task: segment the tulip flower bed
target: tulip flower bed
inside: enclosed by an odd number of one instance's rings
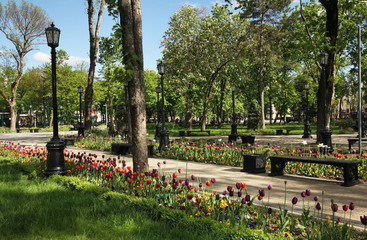
[[[363,152],[361,155],[355,153],[355,151],[350,154],[342,154],[336,151],[332,154],[322,154],[319,150],[304,146],[304,148],[288,148],[268,145],[264,146],[256,145],[243,145],[229,144],[222,142],[205,143],[201,142],[177,141],[172,141],[167,151],[158,152],[158,143],[155,143],[155,153],[157,157],[189,161],[193,161],[213,164],[237,166],[242,166],[243,162],[242,154],[254,154],[277,155],[310,156],[324,158],[329,158],[349,160],[357,160],[361,162],[358,171],[360,180],[367,181],[367,154]],[[289,174],[295,174],[316,177],[343,179],[343,169],[335,166],[315,164],[290,162],[286,166],[285,171]],[[112,142],[123,142],[122,140],[97,138],[80,138],[75,144],[75,146],[101,150],[110,150]],[[266,168],[270,171],[270,162],[268,159]]]
[[[311,189],[300,193],[302,200],[302,216],[293,216],[293,208],[298,202],[297,196],[289,200],[286,196],[287,181],[284,185],[285,190],[284,205],[276,209],[270,207],[270,197],[273,187],[269,185],[255,193],[247,192],[246,183],[235,183],[219,193],[213,190],[213,186],[216,182],[216,178],[200,181],[198,177],[193,175],[189,178],[185,178],[179,169],[173,173],[165,173],[165,162],[158,163],[156,168],[149,172],[133,172],[130,166],[126,166],[126,163],[118,158],[108,159],[92,154],[75,153],[65,150],[64,154],[66,167],[68,168],[68,175],[93,183],[100,187],[101,191],[110,191],[122,193],[129,196],[155,200],[161,207],[180,210],[192,218],[211,218],[222,224],[230,226],[236,229],[246,226],[264,234],[271,234],[277,237],[295,239],[362,239],[367,237],[366,232],[356,231],[350,223],[351,216],[355,207],[353,203],[339,203],[331,202],[332,215],[323,220],[323,209],[331,205],[324,203],[324,196],[311,196]],[[47,160],[47,152],[45,148],[36,148],[26,147],[7,142],[0,144],[0,156],[6,156],[22,164],[23,168],[29,168],[30,175],[37,176],[42,176]],[[360,216],[361,222],[365,227],[367,224],[367,216]],[[338,216],[338,204],[343,204],[342,216]],[[315,204],[309,204],[312,200]]]

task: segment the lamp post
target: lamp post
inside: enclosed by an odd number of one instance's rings
[[[62,113],[63,107],[64,106],[60,106],[60,125],[62,125],[63,117]]]
[[[78,92],[80,96],[79,97],[79,121],[78,132],[78,136],[83,136],[84,138],[84,128],[82,120],[82,99],[83,87],[81,86],[78,87]]]
[[[48,153],[47,158],[47,166],[44,175],[48,176],[56,174],[61,175],[66,175],[67,171],[64,160],[64,151],[65,145],[63,141],[59,138],[58,133],[58,125],[57,102],[56,79],[56,53],[55,49],[59,44],[60,31],[52,22],[51,26],[45,29],[48,46],[52,47],[51,48],[51,55],[52,77],[52,85],[53,107],[53,136],[51,140],[46,145]]]
[[[235,95],[236,87],[234,84],[231,86],[232,94],[232,102],[233,114],[232,118],[231,133],[229,136],[229,138],[228,142],[235,142],[238,136],[237,131],[236,117],[235,110]]]
[[[160,138],[159,133],[160,135],[161,127],[159,124],[160,120],[159,122],[159,94],[161,90],[159,86],[156,87],[157,99],[157,114],[156,129],[155,135],[154,139],[156,140]]]
[[[46,122],[45,111],[45,99],[43,96],[43,128],[47,127],[46,126]]]
[[[165,150],[168,148],[169,142],[169,131],[166,129],[165,124],[165,114],[164,95],[164,81],[163,76],[165,73],[165,64],[162,62],[160,62],[157,66],[158,72],[161,76],[161,83],[162,97],[161,102],[162,100],[162,112],[161,116],[162,120],[162,125],[160,133],[160,142],[159,149],[161,152],[162,148]]]
[[[309,101],[308,99],[310,86],[309,83],[307,83],[305,84],[306,96],[306,108],[305,117],[304,128],[304,132],[302,138],[312,138],[311,133],[309,118]]]
[[[29,112],[30,110],[29,116],[30,122],[29,127],[32,127],[32,105],[29,105]]]
[[[324,52],[321,52],[319,56],[319,61],[322,67],[322,80],[324,92],[324,103],[323,101],[324,109],[324,129],[321,129],[320,132],[321,137],[321,141],[323,144],[328,146],[329,150],[327,151],[332,152],[333,152],[332,141],[331,137],[332,133],[330,129],[328,128],[327,123],[327,104],[326,99],[327,101],[326,94],[326,68],[328,61],[328,53]]]
[[[126,123],[124,131],[126,141],[128,138],[129,129],[128,126],[128,104],[127,100],[128,96],[128,84],[124,83],[125,97],[125,125]]]

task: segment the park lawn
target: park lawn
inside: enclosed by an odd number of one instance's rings
[[[146,212],[137,210],[133,207],[120,204],[115,200],[107,201],[90,193],[70,190],[52,181],[36,179],[31,180],[13,165],[0,162],[0,239],[213,239],[209,232],[200,229],[188,231],[178,226],[155,220]]]

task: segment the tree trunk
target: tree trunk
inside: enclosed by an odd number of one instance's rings
[[[93,84],[97,59],[98,50],[99,42],[99,32],[101,21],[103,11],[105,2],[105,0],[101,0],[95,29],[93,28],[94,4],[93,0],[88,0],[88,22],[89,26],[90,48],[90,66],[88,76],[88,80],[84,98],[85,107],[84,112],[84,126],[86,130],[90,130],[92,125],[92,112],[93,88]]]
[[[133,167],[134,171],[144,172],[149,171],[147,148],[146,125],[146,114],[145,93],[144,72],[143,59],[142,36],[141,8],[141,4],[140,0],[118,0],[118,6],[120,13],[120,24],[122,28],[123,61],[126,68],[132,72],[131,79],[128,84],[129,88],[129,105],[130,109],[132,145]]]
[[[16,111],[15,104],[10,107],[11,119],[10,126],[10,130],[14,130],[16,129],[17,113]]]
[[[213,86],[218,75],[220,70],[228,63],[234,59],[230,59],[221,64],[211,76],[209,80],[209,81],[205,95],[204,102],[203,110],[203,114],[201,120],[201,131],[205,131],[206,126],[206,122],[208,111],[209,100],[212,90]]]
[[[261,28],[259,44],[259,73],[260,77],[259,82],[259,101],[261,109],[261,113],[260,124],[262,129],[265,129],[265,113],[264,94],[264,76],[263,55],[263,51],[264,39],[263,41],[264,35],[263,25],[264,27],[264,14],[263,14],[261,19],[261,23],[260,28]]]
[[[334,82],[336,72],[335,69],[335,50],[328,50],[328,62],[326,66],[325,76],[326,80],[326,88],[323,92],[322,85],[322,80],[320,77],[318,94],[317,115],[317,142],[320,142],[321,139],[320,130],[324,128],[324,118],[325,112],[323,104],[323,99],[326,93],[326,122],[327,126],[330,126],[331,106],[332,98],[334,94],[335,80]],[[326,18],[327,16],[326,25],[326,36],[329,37],[329,49],[335,49],[337,41],[339,23],[338,22],[338,0],[320,0],[320,2],[324,7],[326,11]]]

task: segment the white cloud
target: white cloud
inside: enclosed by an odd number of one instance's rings
[[[73,66],[77,66],[82,64],[85,63],[89,64],[89,58],[82,58],[73,56],[69,56],[69,58],[66,62],[70,65]],[[38,52],[33,55],[33,60],[34,60],[41,63],[45,63],[50,62],[50,55],[42,52]]]
[[[80,65],[84,63],[88,63],[88,65],[90,61],[89,58],[82,58],[73,56],[69,56],[69,60],[66,61],[69,65],[74,66]]]
[[[50,55],[40,52],[38,52],[33,55],[33,59],[38,62],[43,63],[50,62]]]

